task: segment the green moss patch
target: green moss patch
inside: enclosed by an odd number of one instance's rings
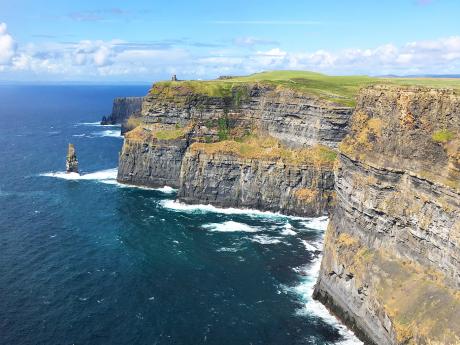
[[[455,136],[456,135],[452,132],[448,130],[438,130],[433,133],[432,138],[433,141],[441,143],[445,143],[451,141]]]

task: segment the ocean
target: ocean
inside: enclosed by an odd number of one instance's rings
[[[167,186],[157,189],[130,187],[116,183],[116,167],[123,140],[118,126],[98,126],[99,118],[110,113],[113,98],[119,96],[143,96],[149,86],[46,86],[0,85],[0,344],[262,344],[361,344],[358,340],[317,302],[310,298],[319,268],[322,244],[327,218],[297,218],[251,210],[220,209],[207,205],[185,205],[175,201],[175,191]],[[81,175],[65,174],[65,156],[68,142],[75,143]]]

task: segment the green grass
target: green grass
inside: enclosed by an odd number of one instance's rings
[[[318,73],[303,71],[271,71],[253,74],[248,76],[230,78],[221,80],[191,81],[181,81],[175,82],[169,81],[156,83],[151,92],[154,93],[169,95],[176,93],[182,93],[185,95],[190,93],[201,94],[213,97],[234,97],[237,104],[246,97],[244,85],[254,83],[258,83],[272,85],[276,87],[284,87],[296,90],[317,96],[323,99],[337,103],[346,106],[355,106],[355,97],[359,89],[363,87],[375,84],[385,84],[407,86],[415,85],[428,87],[441,88],[452,88],[460,91],[460,79],[410,78],[377,78],[366,76],[330,76]]]
[[[443,143],[447,142],[453,139],[455,135],[454,133],[447,130],[439,130],[435,132],[434,132],[432,136],[433,141]]]
[[[186,132],[186,130],[182,128],[177,129],[176,127],[176,129],[164,130],[159,130],[154,133],[154,137],[155,137],[160,140],[172,140],[177,139],[183,136]]]

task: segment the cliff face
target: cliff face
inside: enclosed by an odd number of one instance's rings
[[[326,214],[332,200],[333,190],[333,173],[330,165],[316,166],[312,164],[296,164],[284,162],[280,160],[268,160],[242,157],[231,153],[209,152],[208,148],[194,144],[186,153],[182,165],[179,186],[178,198],[187,203],[208,203],[223,207],[234,207],[253,208],[295,215],[317,215]]]
[[[459,183],[460,111],[460,97],[451,91],[414,88],[398,88],[386,86],[374,86],[361,91],[351,123],[351,133],[340,146],[339,165],[335,179],[336,203],[327,233],[321,271],[314,295],[331,308],[370,343],[381,344],[458,344],[460,340],[460,243],[460,187]]]
[[[155,85],[144,99],[139,126],[126,135],[119,166],[118,181],[149,186],[169,185],[179,188],[178,199],[193,203],[210,203],[221,206],[247,207],[310,216],[325,214],[331,202],[333,181],[332,165],[335,155],[332,150],[346,134],[351,108],[335,105],[319,98],[289,89],[257,84],[240,84],[227,90],[224,94],[215,95],[194,90],[182,83],[178,82],[173,85]]]
[[[119,97],[114,99],[113,104],[112,110],[111,114],[107,117],[104,116],[101,122],[102,125],[124,124],[128,119],[131,115],[140,113],[143,99],[143,97]]]

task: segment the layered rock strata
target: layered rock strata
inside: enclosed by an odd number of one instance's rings
[[[449,90],[375,86],[361,90],[351,122],[351,133],[340,146],[339,164],[335,179],[336,203],[327,232],[321,271],[315,290],[315,297],[324,302],[370,344],[460,344],[460,185],[459,171],[460,163],[460,96]]]
[[[294,215],[326,215],[331,204],[333,196],[333,173],[331,164],[295,163],[283,161],[282,159],[263,159],[251,157],[247,157],[229,152],[210,152],[209,148],[204,145],[193,144],[187,151],[182,163],[179,186],[178,199],[187,203],[204,203],[224,207],[252,208]]]

